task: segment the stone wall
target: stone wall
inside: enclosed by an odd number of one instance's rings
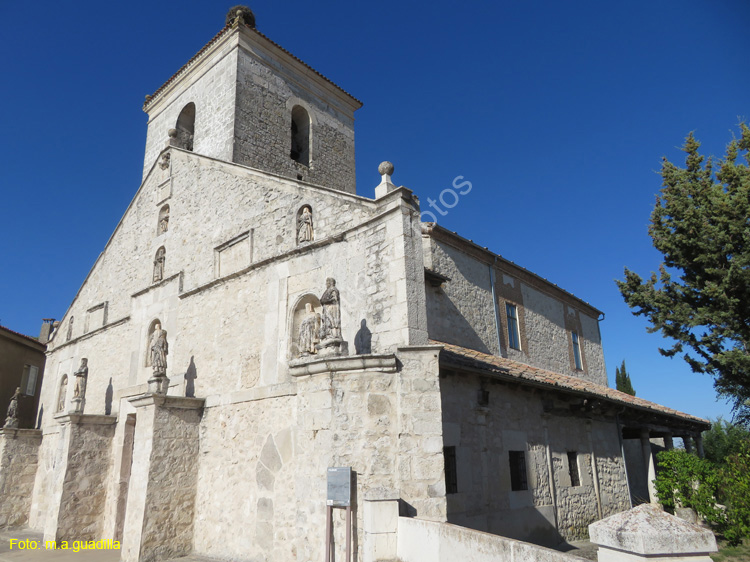
[[[280,69],[277,59],[251,41],[243,41],[238,61],[235,139],[233,161],[270,172],[322,185],[355,194],[354,122],[352,105],[338,103],[317,84],[289,69]],[[291,139],[291,113],[295,104],[305,108],[311,119],[310,165],[306,166],[290,159]]]
[[[390,369],[336,370],[296,378],[292,384],[281,385],[263,392],[259,389],[208,401],[202,426],[194,543],[196,553],[234,559],[310,560],[323,558],[326,504],[326,468],[349,465],[356,474],[353,541],[355,552],[362,552],[365,522],[362,509],[363,501],[400,498],[421,517],[445,520],[439,390],[437,379],[437,350],[429,348],[405,350],[398,356],[404,367],[396,372],[396,358],[378,359]],[[344,544],[343,510],[335,510],[336,548]],[[244,532],[236,533],[238,525]]]
[[[615,421],[591,421],[569,415],[565,417],[544,411],[569,411],[568,406],[553,396],[471,375],[457,373],[441,378],[444,444],[456,448],[457,478],[458,493],[447,494],[449,522],[475,529],[552,546],[564,539],[572,540],[585,537],[588,524],[607,514],[627,508],[629,504],[623,463],[619,451]],[[524,452],[528,490],[514,490],[511,485],[509,451]],[[574,454],[579,482],[573,486],[568,453]],[[480,405],[477,399],[480,388],[490,393],[487,406]]]
[[[454,562],[459,560],[463,562],[526,562],[530,561],[551,562],[584,562],[583,558],[531,544],[454,525],[400,517],[398,517],[398,537],[397,548],[398,560],[405,562]]]
[[[179,80],[181,86],[164,94],[164,99],[148,110],[149,117],[147,132],[143,174],[144,179],[155,163],[159,154],[165,147],[169,139],[167,131],[176,127],[178,116],[185,106],[191,102],[195,104],[196,110],[194,129],[194,145],[193,149],[196,153],[228,161],[232,161],[234,116],[237,75],[237,41],[223,42],[220,48],[189,74]]]
[[[147,492],[145,517],[143,523],[140,560],[144,562],[168,559],[185,555],[192,550],[196,491],[198,469],[196,460],[199,452],[199,425],[201,417],[200,410],[163,407],[157,407],[155,413],[153,443],[150,460],[150,473]],[[216,482],[226,483],[220,475],[216,475]]]
[[[431,254],[424,259],[434,271],[450,279],[440,286],[427,288],[427,320],[430,338],[509,358],[530,365],[581,378],[606,386],[607,378],[600,334],[596,317],[590,315],[590,307],[547,282],[522,269],[491,257],[458,238],[449,243],[442,239],[449,235],[439,234],[440,239],[430,236],[425,238],[424,249]],[[516,306],[521,350],[509,347],[507,329],[506,302]],[[573,361],[571,331],[578,332],[584,369],[577,370]],[[489,266],[493,267],[498,308],[496,320]]]
[[[57,527],[56,540],[101,540],[102,534],[101,524],[106,494],[106,482],[110,466],[112,438],[115,427],[110,423],[89,423],[85,418],[76,422],[76,415],[69,427],[68,457],[64,460],[65,474],[63,479]]]
[[[41,441],[41,431],[24,429],[17,430],[11,429],[1,429],[0,434],[0,499],[0,527],[14,527],[23,526],[28,523],[31,504],[31,499],[38,462],[38,454]]]

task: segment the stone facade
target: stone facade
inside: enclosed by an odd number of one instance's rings
[[[0,499],[0,527],[23,526],[27,524],[31,505],[31,499],[35,475],[37,471],[39,445],[41,441],[41,434],[40,430],[18,429],[1,429],[0,434]]]
[[[609,401],[596,309],[529,272],[436,226],[422,233],[418,198],[390,182],[393,165],[382,166],[383,182],[374,201],[354,194],[353,113],[360,103],[256,31],[231,23],[144,104],[149,120],[143,183],[76,295],[48,347],[47,373],[40,397],[45,416],[28,522],[51,538],[119,540],[124,561],[154,561],[191,553],[235,560],[320,560],[325,550],[327,468],[350,466],[355,476],[351,537],[356,561],[393,558],[398,534],[395,509],[403,516],[462,525],[530,540],[582,537],[590,521],[629,506],[618,423],[592,399]],[[566,394],[505,377],[508,367],[448,365],[447,347],[509,360],[517,367],[553,370],[569,384]],[[308,165],[289,158],[290,114],[310,117]],[[510,452],[523,452],[528,462],[529,489],[513,492],[507,458]],[[71,412],[75,371],[87,358],[86,414]],[[509,346],[504,301],[517,305],[520,349]],[[325,328],[300,347],[302,317],[317,314]],[[334,546],[339,557],[345,535],[343,510],[335,509],[333,525]],[[572,334],[578,334],[584,363],[578,369],[571,350]],[[314,228],[299,236],[299,216],[308,211]],[[674,414],[685,432],[702,425]],[[151,347],[158,338],[163,354],[154,366]],[[333,279],[338,292],[332,301],[322,295]],[[450,447],[457,465],[448,487]],[[576,459],[579,483],[573,484],[570,459]],[[653,418],[655,405],[638,403]]]

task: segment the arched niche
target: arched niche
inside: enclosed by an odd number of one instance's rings
[[[314,356],[316,352],[314,345],[319,342],[320,321],[322,310],[322,306],[317,296],[313,294],[305,294],[297,300],[291,314],[289,338],[290,344],[290,357],[294,359],[302,357]],[[303,324],[308,336],[307,338],[302,334],[303,328]]]
[[[178,117],[175,128],[177,132],[177,137],[180,147],[190,151],[193,151],[194,131],[196,112],[196,108],[194,103],[190,102],[182,109]]]
[[[66,401],[68,381],[68,377],[67,374],[63,374],[59,384],[57,398],[57,402],[55,410],[56,413],[64,411]]]
[[[314,231],[313,212],[310,205],[304,205],[296,212],[296,219],[295,223],[297,244],[302,244],[308,242],[312,242],[314,239]]]
[[[155,283],[161,281],[164,277],[164,273],[166,253],[165,247],[161,246],[157,251],[155,256],[154,263],[153,276],[152,281]]]
[[[161,321],[157,318],[152,320],[150,324],[146,335],[145,348],[145,352],[144,365],[149,368],[152,364],[151,355],[151,341],[152,337],[157,325],[159,325],[163,328]]]
[[[170,208],[168,204],[166,204],[160,209],[159,214],[157,228],[157,235],[160,235],[168,231],[169,226],[170,214]]]
[[[292,108],[291,117],[291,146],[290,155],[291,159],[306,166],[310,165],[310,150],[312,134],[311,122],[309,114],[305,108],[300,105],[296,105]]]

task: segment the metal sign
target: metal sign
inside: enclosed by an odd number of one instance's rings
[[[327,498],[326,505],[336,507],[351,507],[351,493],[352,471],[351,467],[329,467],[327,470]]]

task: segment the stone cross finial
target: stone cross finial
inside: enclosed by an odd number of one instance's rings
[[[398,188],[392,182],[391,177],[394,172],[394,165],[388,161],[384,161],[378,166],[378,171],[381,176],[381,182],[375,189],[375,195],[377,199]]]

